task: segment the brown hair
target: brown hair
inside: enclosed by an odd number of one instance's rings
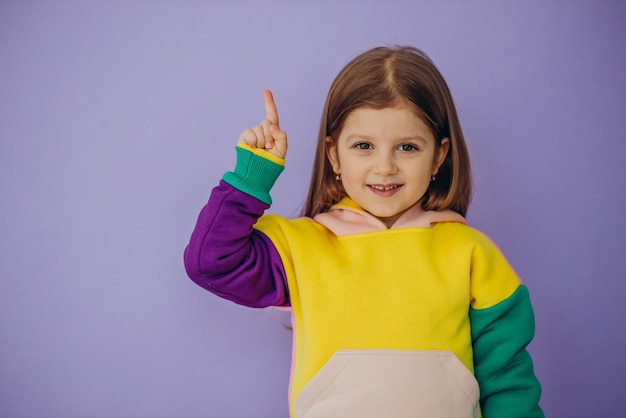
[[[450,138],[450,147],[446,157],[439,170],[435,181],[431,183],[422,201],[423,210],[439,210],[452,209],[465,217],[471,198],[471,174],[469,156],[451,94],[445,80],[428,56],[417,48],[406,46],[392,48],[380,47],[366,51],[349,62],[340,72],[331,85],[322,115],[316,153],[309,190],[302,215],[311,217],[327,210],[335,203],[347,195],[340,181],[335,180],[335,174],[326,153],[327,147],[327,136],[337,140],[349,113],[360,107],[384,108],[404,103],[412,105],[418,115],[431,130],[439,147],[443,138]]]

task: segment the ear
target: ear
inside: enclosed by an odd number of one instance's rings
[[[332,167],[335,174],[340,174],[340,167],[337,149],[337,143],[332,137],[328,136],[326,138],[326,155],[330,162]]]
[[[436,152],[433,170],[433,175],[437,174],[447,155],[450,147],[450,141],[448,137],[446,137],[441,140],[441,143]]]

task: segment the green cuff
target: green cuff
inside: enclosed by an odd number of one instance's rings
[[[258,199],[271,206],[272,201],[269,192],[285,166],[264,157],[262,153],[253,153],[249,147],[236,146],[237,159],[236,166],[234,172],[228,172],[223,176],[223,180],[235,188]],[[272,156],[274,154],[268,153]]]

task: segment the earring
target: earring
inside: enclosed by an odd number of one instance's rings
[[[337,173],[335,177],[336,180],[339,181],[341,180],[341,174],[339,173]]]
[[[432,175],[431,178],[431,182],[435,182],[436,178],[435,175]]]

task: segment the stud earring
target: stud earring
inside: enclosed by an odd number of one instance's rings
[[[341,180],[341,174],[339,173],[337,173],[335,177],[336,180],[339,181]]]
[[[435,182],[436,178],[435,175],[432,175],[431,178],[431,182]]]

